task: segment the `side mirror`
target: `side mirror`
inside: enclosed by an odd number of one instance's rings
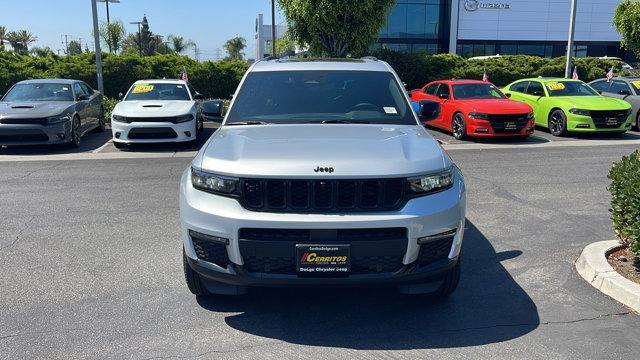
[[[448,94],[441,94],[438,96],[440,99],[444,99],[446,100],[450,99],[450,95]]]
[[[121,91],[118,95],[118,97],[121,101],[123,99],[124,95]]]
[[[194,95],[194,99],[197,100],[204,100],[205,98],[205,96],[204,95],[197,92]]]
[[[223,105],[223,100],[210,100],[202,103],[202,115],[205,120],[210,121],[218,121],[222,119]]]
[[[505,95],[507,98],[511,98],[512,94],[510,93],[505,93]]]
[[[419,102],[419,106],[418,117],[423,121],[430,121],[434,120],[440,116],[441,106],[439,102],[428,100],[422,100]]]
[[[77,99],[80,101],[84,101],[89,99],[89,96],[85,94],[80,94],[82,95],[78,95]]]

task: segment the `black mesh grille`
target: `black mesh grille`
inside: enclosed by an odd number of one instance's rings
[[[493,129],[497,133],[516,133],[521,131],[528,123],[528,114],[489,114],[489,120]]]
[[[203,239],[192,237],[192,240],[197,257],[202,260],[213,263],[222,267],[226,268],[229,263],[229,259],[225,245],[211,242]]]
[[[148,128],[134,128],[129,131],[128,138],[131,139],[167,139],[176,138],[177,136],[176,132],[172,128],[160,127],[150,127]]]
[[[404,191],[406,182],[402,179],[330,180],[291,180],[269,179],[242,179],[240,201],[246,209],[256,211],[285,212],[335,212],[358,211],[381,211],[398,209],[403,203]]]
[[[1,131],[0,129],[0,141],[5,142],[15,142],[15,143],[24,141],[25,142],[45,142],[49,141],[49,137],[43,132],[38,130],[17,130]]]
[[[395,239],[406,239],[407,235],[407,228],[378,228],[356,229],[311,230],[309,229],[274,229],[252,228],[243,228],[239,230],[239,239],[261,241],[290,241],[302,243],[313,239],[319,241],[341,242],[364,241],[373,241]]]
[[[617,128],[624,124],[627,120],[628,116],[627,110],[620,110],[616,111],[590,111],[591,116],[594,123],[597,128]]]
[[[43,126],[48,124],[48,122],[46,118],[27,118],[29,119],[21,118],[4,118],[0,119],[0,124],[34,124],[43,125]]]
[[[452,246],[454,238],[452,235],[451,237],[439,240],[429,242],[425,244],[420,245],[420,248],[417,261],[419,266],[425,266],[430,264],[436,261],[445,259],[447,258]]]
[[[117,121],[127,123],[140,122],[161,122],[178,123],[178,117],[125,117]]]

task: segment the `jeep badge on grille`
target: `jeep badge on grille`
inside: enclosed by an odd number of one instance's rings
[[[322,167],[318,166],[315,170],[314,168],[314,172],[318,173],[319,172],[323,172],[332,173],[334,172],[334,168],[332,167]]]

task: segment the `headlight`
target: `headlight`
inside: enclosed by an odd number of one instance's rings
[[[127,118],[124,116],[116,115],[112,115],[112,121],[125,123],[127,122]]]
[[[191,168],[191,176],[192,186],[197,189],[208,192],[224,194],[231,194],[236,191],[239,180],[238,179],[204,172]]]
[[[454,166],[452,168],[438,174],[432,174],[409,178],[407,179],[410,185],[411,191],[416,194],[424,194],[439,191],[451,187],[453,183],[454,171]]]
[[[574,109],[570,109],[569,112],[576,115],[585,116],[590,116],[590,111],[585,109],[572,108]]]
[[[533,120],[535,115],[534,112],[530,112],[527,116],[527,120]]]
[[[176,119],[176,123],[181,123],[190,121],[194,119],[194,116],[191,114],[186,114],[188,115],[177,116]]]
[[[472,112],[468,114],[469,118],[484,120],[489,120],[489,114],[474,112]]]
[[[54,124],[63,123],[68,121],[72,118],[68,115],[58,115],[60,116],[56,116],[47,118],[47,123],[50,124]]]

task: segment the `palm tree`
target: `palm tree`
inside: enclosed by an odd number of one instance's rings
[[[33,42],[37,41],[37,37],[25,30],[21,30],[17,32],[14,31],[10,32],[6,35],[6,40],[10,43],[15,52],[22,54],[28,54],[28,46]]]
[[[241,37],[237,37],[230,39],[225,43],[224,47],[228,54],[229,54],[229,58],[234,59],[242,59],[243,55],[243,51],[246,46],[246,40]]]
[[[195,42],[191,40],[186,40],[181,36],[171,34],[167,37],[171,45],[171,47],[175,52],[179,54],[183,52],[188,48],[191,47],[195,47]]]

